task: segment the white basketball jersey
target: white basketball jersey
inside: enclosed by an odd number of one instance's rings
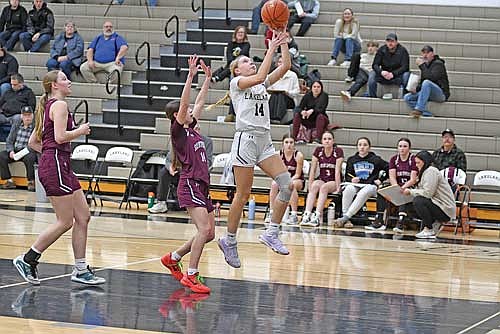
[[[244,132],[249,131],[266,132],[270,130],[269,94],[267,92],[266,88],[269,82],[267,78],[264,84],[259,84],[243,90],[238,87],[238,82],[241,77],[239,76],[232,79],[230,83],[230,95],[236,115],[236,131]]]

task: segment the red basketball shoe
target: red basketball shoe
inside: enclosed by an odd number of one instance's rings
[[[170,270],[171,274],[176,280],[180,281],[183,277],[182,269],[182,265],[180,261],[176,261],[171,258],[171,253],[167,254],[161,258],[161,262],[166,268]]]
[[[180,283],[184,286],[188,288],[193,292],[198,293],[203,293],[207,294],[211,292],[210,288],[203,284],[200,279],[201,279],[198,273],[194,275],[189,275],[185,273],[180,281]]]

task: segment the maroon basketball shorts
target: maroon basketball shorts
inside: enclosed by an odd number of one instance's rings
[[[211,199],[209,197],[209,186],[204,182],[196,180],[190,179],[184,179],[180,178],[177,190],[178,201],[181,208],[200,207],[206,207],[208,214],[214,210]]]
[[[46,192],[47,196],[63,196],[72,194],[76,190],[81,189],[78,179],[71,168],[70,157],[70,153],[54,149],[44,150],[40,158],[38,171],[39,179]]]

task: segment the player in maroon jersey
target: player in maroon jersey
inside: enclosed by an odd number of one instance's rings
[[[309,173],[308,189],[308,193],[306,201],[306,207],[302,218],[301,225],[305,225],[317,227],[322,220],[324,205],[326,201],[328,194],[332,192],[339,192],[340,190],[342,165],[344,158],[343,150],[335,144],[333,132],[325,131],[322,136],[322,146],[317,147],[314,152]],[[318,195],[316,211],[311,214],[316,199]],[[315,180],[316,169],[319,168],[319,177]]]
[[[280,151],[280,156],[292,179],[293,187],[291,198],[289,204],[291,208],[291,213],[287,221],[283,221],[289,224],[294,225],[298,223],[297,211],[298,203],[298,191],[302,190],[305,182],[304,179],[303,170],[304,158],[302,153],[295,149],[295,140],[289,135],[287,134],[282,137],[282,148]],[[273,212],[272,203],[274,203],[279,191],[279,186],[273,179],[271,186],[269,197],[270,210],[268,216],[267,214],[265,223],[270,223]]]
[[[176,101],[169,102],[166,107],[167,117],[171,120],[172,164],[176,167],[178,163],[182,167],[177,191],[179,206],[186,209],[197,229],[195,236],[175,251],[167,254],[161,258],[161,263],[170,270],[173,277],[186,287],[197,293],[210,293],[210,289],[200,279],[198,268],[199,261],[205,244],[213,240],[215,233],[215,225],[212,202],[209,196],[209,185],[210,181],[208,161],[206,154],[203,138],[194,128],[203,109],[212,73],[210,68],[200,59],[194,55],[189,58],[189,72],[182,94],[180,102]],[[192,109],[189,106],[191,86],[194,77],[201,68],[205,74],[205,80]],[[181,258],[191,252],[189,266],[187,272],[183,274],[180,262]]]

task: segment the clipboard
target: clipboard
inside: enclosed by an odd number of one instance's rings
[[[298,16],[301,16],[304,12],[303,8],[300,2],[298,1],[296,1],[294,5],[296,11]]]
[[[413,195],[406,195],[402,193],[401,194],[401,189],[399,185],[392,185],[394,186],[389,186],[378,190],[378,194],[379,194],[387,200],[394,204],[394,205],[399,206],[412,202],[414,197]]]

